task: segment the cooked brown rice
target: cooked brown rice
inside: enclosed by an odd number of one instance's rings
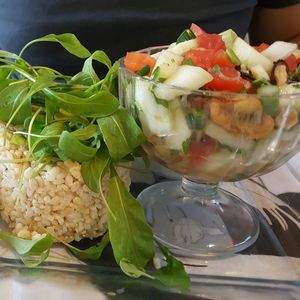
[[[53,165],[47,165],[36,176],[36,171],[40,166],[34,168],[34,162],[26,163],[3,163],[3,160],[9,160],[20,159],[26,157],[27,153],[26,147],[13,144],[7,138],[5,146],[3,144],[3,135],[4,125],[0,124],[0,175],[0,216],[8,225],[17,236],[27,239],[36,239],[46,232],[52,233],[57,237],[67,242],[74,240],[78,241],[85,237],[94,238],[102,235],[107,230],[106,217],[107,219],[106,209],[98,194],[91,191],[84,183],[80,172],[81,166],[79,163],[71,161],[59,162]],[[127,169],[117,168],[118,173],[128,188],[130,183],[129,171]],[[108,191],[108,178],[106,177],[103,183],[103,189],[106,195]]]

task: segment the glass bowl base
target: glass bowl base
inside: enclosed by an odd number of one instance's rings
[[[215,187],[215,194],[195,193],[190,193],[184,189],[181,181],[170,181],[159,183],[151,186],[140,193],[138,197],[144,208],[147,221],[151,225],[156,239],[169,248],[172,253],[177,255],[189,257],[221,256],[239,252],[247,248],[255,242],[259,233],[259,223],[255,212],[250,206],[234,195],[224,190]],[[200,185],[195,183],[196,186]]]

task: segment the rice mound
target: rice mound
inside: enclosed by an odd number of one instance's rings
[[[90,238],[98,237],[104,234],[107,229],[107,213],[106,208],[98,193],[92,192],[85,184],[81,175],[81,166],[78,162],[70,161],[71,160],[45,166],[36,176],[37,171],[41,166],[34,166],[34,162],[20,163],[0,163],[0,216],[18,237],[26,239],[35,239],[39,238],[47,232],[51,233],[56,237],[66,242],[70,242],[74,240],[78,241],[85,237]],[[11,132],[8,133],[5,145],[3,136],[4,124],[0,123],[0,160],[12,160],[25,158],[28,152],[26,147],[17,145],[10,142]],[[122,168],[117,168],[117,172],[128,188],[130,184],[129,170]],[[103,180],[103,191],[106,196],[108,193],[108,175]]]

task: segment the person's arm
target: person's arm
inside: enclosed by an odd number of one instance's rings
[[[291,6],[280,8],[270,8],[256,7],[253,16],[249,31],[250,42],[254,45],[258,45],[263,42],[271,44],[273,42],[277,40],[288,41],[293,42],[298,44],[298,47],[300,47],[300,3]]]

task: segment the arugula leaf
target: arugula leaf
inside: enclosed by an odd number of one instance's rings
[[[11,71],[13,69],[11,66],[11,69],[6,66],[7,65],[1,66],[0,64],[0,80],[2,80],[6,79],[9,75]]]
[[[32,133],[36,133],[40,135],[42,137],[39,137],[31,136],[29,145],[29,149],[37,156],[41,156],[46,150],[46,153],[50,146],[50,148],[54,150],[58,147],[58,142],[60,134],[67,128],[64,124],[65,123],[58,122],[54,122],[47,126],[42,129],[39,127],[41,127],[41,123],[39,123],[35,124],[32,128]],[[42,148],[44,150],[41,152]]]
[[[131,277],[136,278],[143,276],[147,277],[151,279],[155,279],[154,277],[146,273],[144,269],[143,268],[139,268],[128,260],[129,259],[122,258],[120,261],[120,267],[125,274]]]
[[[29,80],[23,80],[17,81],[11,83],[6,87],[0,91],[0,120],[8,122],[14,113],[15,115],[12,121],[13,124],[22,124],[25,119],[31,116],[32,112],[30,100],[27,96],[27,94],[29,87]],[[16,114],[15,111],[19,106],[19,110]]]
[[[5,88],[9,86],[11,83],[16,82],[16,80],[12,79],[0,79],[0,91],[1,91]]]
[[[28,106],[28,108],[27,109],[31,111],[31,101],[30,97],[34,95],[36,93],[45,88],[50,86],[55,85],[54,78],[55,80],[56,76],[42,75],[40,75],[31,86],[27,94],[22,101],[21,100],[17,107],[15,107],[13,113],[12,113],[8,122],[7,127],[13,120],[16,124],[16,120],[17,116],[22,109],[24,114],[24,106],[27,102]],[[23,114],[22,117],[23,119]]]
[[[103,251],[108,244],[109,242],[109,235],[107,232],[102,238],[100,242],[99,242],[95,245],[83,250],[75,247],[69,244],[63,242],[64,245],[75,255],[80,259],[97,260],[101,257]]]
[[[118,96],[118,79],[119,63],[117,60],[109,70],[102,82],[101,89],[102,90],[109,90],[113,95]]]
[[[25,50],[31,45],[38,42],[55,42],[60,44],[70,53],[80,58],[86,58],[90,56],[91,54],[88,49],[85,48],[80,42],[74,34],[68,33],[64,33],[62,34],[50,34],[40,38],[34,40],[26,44],[21,51],[19,55],[21,57]]]
[[[89,86],[93,85],[93,81],[90,75],[81,71],[75,75],[70,79],[69,84],[77,84]]]
[[[83,67],[82,72],[88,74],[92,79],[93,83],[95,83],[99,81],[100,80],[95,71],[92,64],[93,60],[95,60],[105,65],[110,69],[112,65],[110,60],[104,51],[98,50],[97,50],[85,61]]]
[[[103,118],[97,119],[98,124],[104,140],[108,148],[110,154],[113,159],[117,160],[121,159],[131,152],[145,140],[145,136],[139,127],[130,113],[125,109],[121,108],[110,116]]]
[[[53,98],[52,101],[56,101],[56,105],[62,108],[68,112],[74,115],[92,117],[101,117],[109,115],[113,113],[117,110],[119,104],[117,98],[108,91],[100,91],[87,98],[82,98],[65,93],[52,93]]]
[[[4,50],[0,50],[0,57],[7,58],[11,58],[15,60],[21,59],[20,58],[19,56],[15,54]]]
[[[97,134],[97,132],[98,126],[94,124],[90,125],[85,126],[87,127],[80,128],[76,130],[71,132],[70,134],[80,140],[87,140],[91,138],[96,136]]]
[[[39,239],[35,240],[26,240],[15,236],[6,232],[0,231],[0,238],[6,242],[12,247],[16,250],[24,264],[31,266],[35,266],[41,263],[48,257],[49,251],[53,242],[53,237],[49,234]]]
[[[136,157],[141,157],[144,163],[146,169],[149,169],[150,167],[150,160],[147,154],[143,148],[141,147],[136,148],[133,152],[133,156]]]
[[[26,141],[27,142],[25,138],[22,136],[18,134],[14,134],[11,139],[10,142],[15,144],[18,145],[26,145]]]
[[[65,156],[72,160],[74,160],[80,162],[88,161],[94,157],[97,151],[97,149],[92,147],[87,146],[81,143],[76,137],[72,136],[70,132],[66,131],[63,131],[60,136],[58,144],[58,148],[62,151]]]
[[[184,269],[184,265],[169,253],[168,249],[164,246],[162,244],[158,243],[160,249],[166,259],[166,261],[167,265],[159,269],[155,272],[153,276],[158,279],[165,285],[169,287],[175,287],[183,289],[187,289],[190,286],[191,282],[189,277],[185,271]]]
[[[122,259],[126,259],[139,268],[143,268],[154,255],[153,233],[150,227],[146,222],[143,209],[139,202],[128,192],[124,184],[118,176],[114,168],[111,168],[111,177],[109,183],[109,193],[108,202],[116,218],[113,218],[109,212],[108,215],[108,229],[115,259],[119,265]]]
[[[29,97],[33,95],[43,89],[47,87],[49,87],[55,85],[54,78],[55,80],[56,76],[51,76],[48,74],[43,74],[36,78],[35,82],[32,84],[28,93],[28,95]]]
[[[111,162],[111,158],[106,148],[100,148],[95,156],[90,160],[82,163],[81,170],[81,174],[83,178],[85,183],[91,190],[95,192],[99,192],[100,188],[99,188],[102,180],[107,171],[110,166]]]

